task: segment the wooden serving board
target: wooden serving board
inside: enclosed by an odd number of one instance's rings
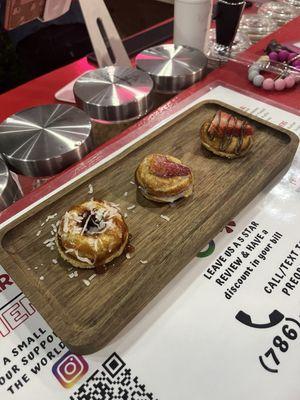
[[[137,143],[117,157],[98,168],[9,224],[1,231],[1,243],[0,262],[61,339],[74,351],[80,353],[92,353],[107,344],[176,275],[224,226],[228,221],[235,216],[286,166],[291,162],[298,145],[298,137],[290,132],[276,127],[217,102],[204,102],[194,107]],[[97,275],[87,287],[82,280],[91,277],[93,271],[78,270],[79,276],[71,279],[68,270],[69,266],[59,258],[56,249],[52,251],[42,243],[50,237],[51,226],[71,205],[85,201],[92,196],[120,204],[122,210],[128,213],[127,219],[135,251],[130,261],[122,257],[103,275]],[[134,178],[135,169],[144,156],[156,152],[174,155],[193,168],[195,179],[194,196],[180,201],[174,206],[156,204],[145,199],[137,192],[136,187],[130,183]],[[219,108],[246,119],[255,127],[255,143],[251,151],[243,158],[229,161],[212,155],[200,147],[199,129],[203,122],[211,118]],[[48,216],[56,213],[57,217],[41,226]],[[89,183],[95,188],[93,195],[87,193]],[[170,217],[169,222],[161,218],[161,214]],[[134,210],[125,210],[133,204],[137,205]],[[56,257],[59,262],[56,266],[52,262]],[[43,231],[39,237],[35,236],[39,230]],[[148,264],[142,264],[139,260],[147,260]]]

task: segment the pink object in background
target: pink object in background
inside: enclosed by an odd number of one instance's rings
[[[285,80],[280,78],[276,80],[274,86],[275,86],[275,90],[281,91],[285,89],[286,85]]]
[[[274,88],[274,80],[270,78],[268,78],[264,80],[263,84],[263,88],[266,90],[273,90]]]

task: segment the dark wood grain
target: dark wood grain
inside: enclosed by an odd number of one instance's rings
[[[247,204],[292,160],[298,144],[297,136],[285,130],[280,131],[271,125],[266,125],[254,119],[248,121],[256,127],[255,143],[250,153],[243,158],[230,161],[216,157],[201,149],[199,138],[199,128],[204,121],[212,117],[215,112],[224,106],[207,101],[186,112],[104,165],[62,191],[13,222],[2,231],[0,262],[64,342],[74,351],[81,353],[94,352],[109,342],[222,228],[232,218]],[[50,251],[41,243],[50,236],[51,220],[43,228],[41,236],[35,236],[41,225],[48,215],[58,213],[58,218],[72,205],[88,199],[88,183],[93,185],[95,198],[105,199],[120,204],[122,210],[129,214],[127,220],[135,249],[132,259],[121,258],[103,275],[98,275],[87,288],[82,281],[92,275],[92,271],[79,271],[79,278],[69,279],[68,267],[58,256],[56,251]],[[157,152],[173,155],[192,167],[195,178],[194,197],[179,202],[174,206],[156,204],[142,198],[132,183],[137,165],[147,154]],[[125,209],[132,204],[137,206],[132,212]],[[58,266],[51,263],[52,258],[58,258]],[[161,214],[167,215],[171,221],[162,220]],[[148,264],[142,265],[139,260],[147,260]],[[42,274],[44,281],[38,279]]]

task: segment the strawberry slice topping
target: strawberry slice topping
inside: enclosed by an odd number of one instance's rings
[[[220,118],[220,111],[218,111],[215,115],[210,125],[209,130],[208,128],[209,133],[214,134],[218,134],[219,130]]]
[[[232,116],[230,116],[228,123],[227,129],[226,130],[226,134],[229,136],[234,134],[235,130],[236,122],[236,118]]]
[[[165,156],[157,155],[153,161],[151,162],[150,169],[151,173],[159,177],[166,178],[168,178],[180,176],[188,176],[191,172],[190,168],[187,167],[181,164],[173,162],[169,160]]]
[[[220,112],[220,117],[219,132],[220,136],[226,135],[227,131],[229,120],[231,116],[228,114],[224,112]]]
[[[218,111],[215,115],[212,121],[208,130],[210,134],[221,137],[225,135],[231,136],[230,135],[238,136],[245,135],[253,135],[254,131],[251,125],[229,114],[222,111]]]
[[[245,135],[249,136],[253,135],[254,131],[253,127],[249,124],[247,122],[244,126]]]

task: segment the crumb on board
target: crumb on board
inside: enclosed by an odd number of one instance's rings
[[[40,278],[40,280],[44,280],[44,276],[40,276],[39,280]]]
[[[125,219],[126,217],[127,219],[128,215],[125,211],[124,216]]]
[[[127,197],[128,196],[128,192],[126,192],[128,191],[124,192],[124,196]]]
[[[39,230],[36,234],[36,236],[40,236],[41,232],[41,230]]]
[[[132,180],[131,179],[130,184],[135,185],[137,184]]]
[[[130,253],[126,253],[125,257],[126,255],[126,259],[131,259],[131,257]]]
[[[128,206],[127,209],[128,210],[132,210],[137,206],[135,205],[130,205],[132,206]]]
[[[165,220],[169,222],[170,221],[170,217],[169,217],[165,215],[161,214],[160,217]]]
[[[55,224],[51,224],[52,229],[56,234],[57,230],[57,225]]]
[[[148,263],[148,261],[146,260],[140,260],[140,263],[143,264],[143,265]]]
[[[90,284],[90,281],[86,279],[83,279],[83,283],[87,286],[91,285]]]
[[[93,186],[90,184],[88,185],[89,191],[88,189],[88,194],[93,194],[94,190]]]
[[[52,259],[52,263],[54,264],[58,264],[58,263],[57,259]]]
[[[52,237],[47,239],[42,243],[44,244],[48,247],[50,247],[55,240],[55,239],[56,238]]]
[[[57,215],[57,213],[55,213],[51,215],[48,215],[45,222],[49,222],[47,221],[54,219]]]
[[[96,277],[96,274],[93,274],[88,278],[90,282],[91,281]]]

